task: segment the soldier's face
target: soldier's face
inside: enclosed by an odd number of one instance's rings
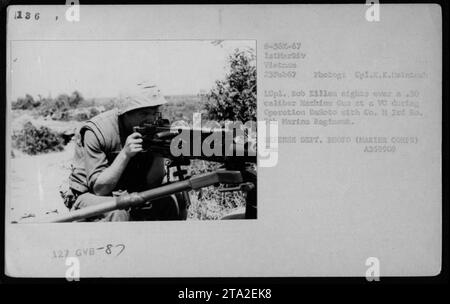
[[[158,107],[150,107],[148,108],[143,108],[134,110],[127,113],[125,113],[125,119],[128,125],[131,127],[142,125],[144,123],[150,123],[154,121],[157,117],[158,109]]]

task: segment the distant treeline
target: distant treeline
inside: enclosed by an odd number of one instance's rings
[[[71,120],[82,121],[89,119],[103,112],[114,108],[120,102],[120,98],[106,98],[84,99],[80,92],[75,91],[71,94],[61,94],[54,98],[50,97],[44,98],[40,95],[35,99],[27,93],[25,97],[21,97],[12,103],[12,110],[23,110],[30,111],[35,116],[49,117],[53,120],[67,121]],[[161,108],[164,117],[172,121],[182,119],[190,121],[194,112],[202,111],[207,100],[204,95],[170,95],[165,97],[167,101]]]
[[[38,108],[51,108],[49,107],[62,108],[66,107],[69,108],[77,108],[84,99],[78,91],[74,91],[71,95],[64,94],[60,94],[57,98],[48,97],[44,98],[40,95],[38,95],[38,99],[36,101],[31,95],[27,94],[23,97],[16,98],[18,99],[12,103],[12,109],[14,110],[19,109],[24,110],[28,110]]]
[[[54,120],[64,120],[62,121],[75,120],[82,121],[90,118],[110,108],[114,107],[114,103],[106,103],[100,107],[96,106],[95,100],[85,100],[79,91],[75,91],[71,94],[59,94],[56,98],[48,97],[44,98],[39,94],[37,100],[27,93],[25,97],[20,97],[12,103],[12,110],[31,110],[35,116],[49,117]]]

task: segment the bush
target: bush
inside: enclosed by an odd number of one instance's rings
[[[30,122],[26,122],[20,131],[15,131],[12,136],[12,143],[13,147],[27,154],[32,155],[54,151],[62,151],[64,148],[64,141],[61,134],[53,131],[46,127],[42,126],[38,128]]]
[[[35,101],[31,95],[27,94],[26,94],[25,98],[19,97],[16,101],[12,103],[12,109],[15,110],[26,110],[33,109],[39,106],[40,105],[40,101]]]
[[[253,49],[241,51],[237,49],[229,58],[230,66],[230,73],[226,76],[225,80],[217,81],[215,86],[207,96],[208,100],[204,107],[208,113],[209,118],[218,121],[223,121],[227,120],[247,122],[248,121],[256,121],[256,57]]]
[[[82,112],[77,112],[75,116],[75,120],[80,121],[85,121],[89,119],[89,117],[88,113]]]
[[[93,107],[89,110],[89,118],[91,118],[97,116],[99,113],[100,115],[100,111],[97,108]]]
[[[68,103],[69,107],[73,108],[77,108],[82,101],[84,100],[82,96],[78,91],[74,91],[68,99]]]
[[[61,94],[55,99],[50,97],[42,99],[37,103],[35,103],[36,107],[38,110],[38,114],[45,117],[50,115],[53,120],[61,120],[66,121],[70,119],[69,110],[71,109],[75,109],[79,107],[81,102],[85,101],[82,96],[78,91],[74,91],[70,96],[66,94]]]
[[[71,120],[70,119],[69,110],[66,108],[62,108],[64,109],[61,109],[52,113],[51,116],[52,120],[67,121]]]
[[[86,121],[92,118],[101,113],[102,113],[102,107],[99,111],[99,109],[95,107],[90,107],[92,108],[84,108],[75,110],[71,112],[70,119],[78,121]]]

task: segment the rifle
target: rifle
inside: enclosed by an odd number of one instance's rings
[[[257,212],[256,181],[256,152],[248,142],[237,144],[226,139],[233,138],[233,131],[222,129],[196,129],[183,127],[175,128],[170,125],[168,120],[159,116],[154,122],[134,127],[134,131],[142,134],[144,153],[149,152],[159,155],[167,159],[166,165],[168,173],[172,167],[177,170],[173,175],[179,179],[175,182],[171,182],[143,192],[126,194],[118,197],[111,197],[111,201],[77,210],[64,215],[47,216],[37,220],[37,222],[68,222],[80,220],[118,209],[124,209],[141,205],[148,201],[163,197],[181,193],[186,201],[189,202],[188,190],[196,190],[213,185],[217,187],[221,184],[226,185],[219,188],[219,192],[242,191],[245,197],[246,205],[244,218],[249,219],[256,219]],[[215,171],[188,177],[187,171],[181,167],[189,165],[191,161],[196,159],[217,162],[223,165]],[[212,136],[222,139],[216,147],[216,151],[222,151],[217,155],[209,155],[200,149],[200,153],[192,153],[195,149],[191,143],[197,136],[199,144],[203,145]],[[175,156],[171,151],[171,144],[181,150],[185,150],[191,152]],[[173,142],[183,134],[189,137],[181,140]],[[212,143],[213,147],[217,143]]]

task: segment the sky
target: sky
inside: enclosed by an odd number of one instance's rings
[[[45,97],[50,96],[55,97],[59,94],[64,93],[69,94],[77,90],[86,98],[117,97],[135,83],[145,81],[151,82],[158,85],[163,95],[192,94],[198,94],[201,90],[208,91],[212,88],[216,80],[223,79],[228,71],[227,57],[236,48],[255,48],[255,42],[242,40],[230,41],[225,41],[218,45],[214,44],[210,41],[189,41],[13,41],[11,48],[11,99],[15,100],[28,94],[36,98],[39,94]]]

